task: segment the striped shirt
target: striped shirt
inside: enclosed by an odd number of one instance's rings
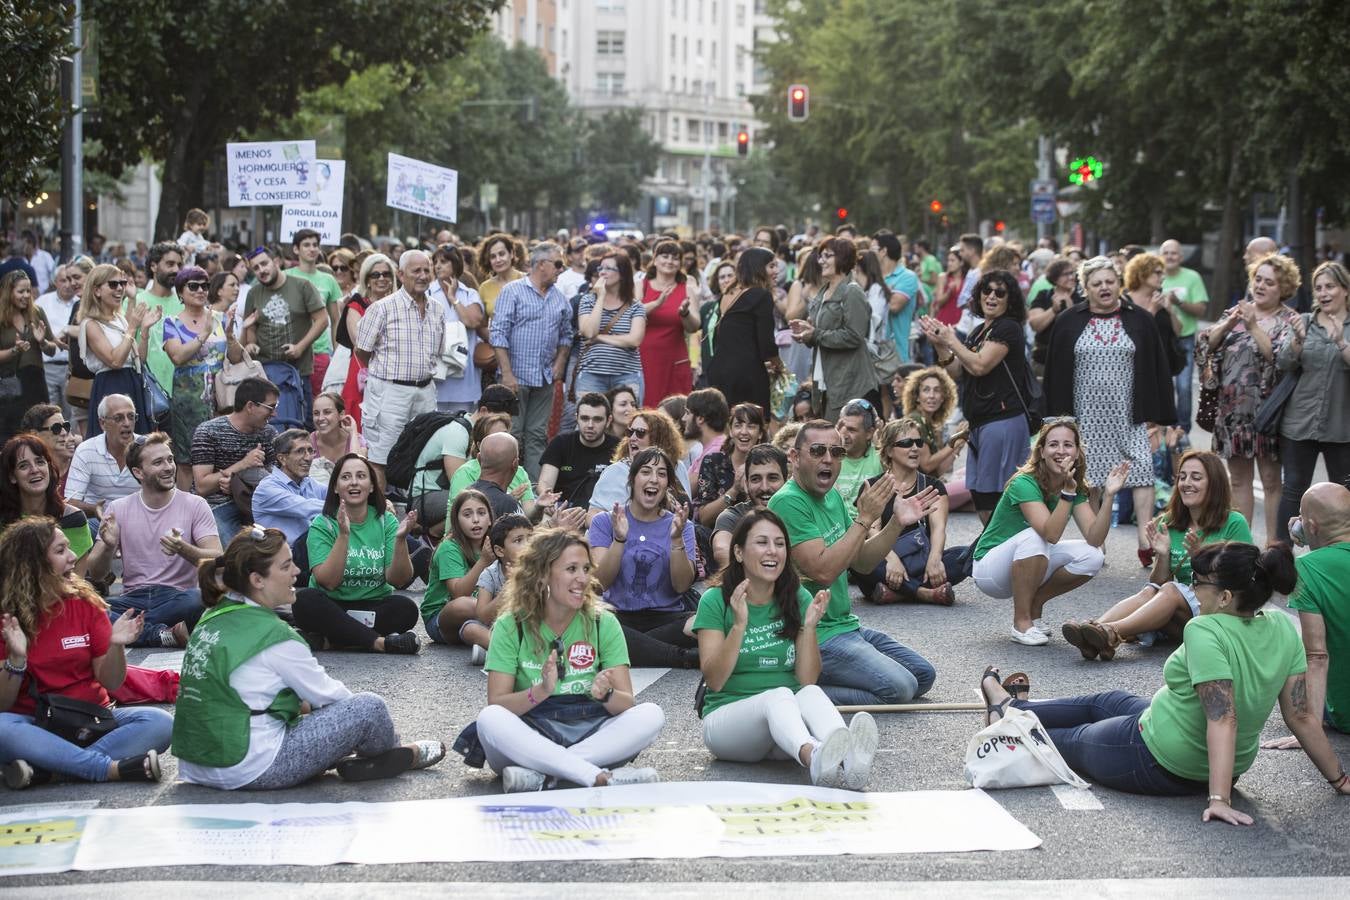
[[[441,355],[444,330],[444,312],[430,297],[425,297],[425,311],[420,309],[406,289],[402,289],[372,304],[361,319],[355,343],[357,348],[371,354],[369,375],[386,381],[405,382],[420,382],[431,379],[436,359]]]
[[[528,277],[523,277],[504,286],[496,300],[489,331],[492,347],[508,350],[512,372],[519,384],[526,387],[539,387],[553,382],[552,366],[558,348],[572,346],[571,305],[554,285],[541,295]]]
[[[103,433],[79,444],[70,463],[65,489],[65,497],[92,505],[117,499],[138,491],[140,486],[128,467],[120,466],[107,448],[107,434]],[[144,442],[144,436],[136,435],[136,443]]]
[[[606,375],[625,375],[640,372],[642,367],[638,347],[624,348],[601,342],[593,342],[586,346],[581,364],[582,371]],[[614,337],[631,334],[634,318],[647,316],[641,302],[634,301],[617,310],[602,309],[597,336],[604,331],[617,316],[618,321],[608,333]],[[580,300],[579,317],[585,317],[593,311],[597,297],[588,291]]]

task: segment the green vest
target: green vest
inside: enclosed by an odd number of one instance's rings
[[[299,717],[300,698],[291,688],[282,689],[265,710],[251,710],[229,684],[233,672],[262,651],[285,640],[305,641],[272,611],[262,607],[229,601],[206,612],[195,627],[184,656],[179,693],[176,703],[172,742],[173,753],[179,758],[203,766],[222,768],[236,765],[243,760],[249,748],[251,715],[271,714],[289,724]]]

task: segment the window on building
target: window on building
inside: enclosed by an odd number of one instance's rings
[[[728,137],[728,124],[725,122],[719,122],[717,128],[719,144],[726,144]]]
[[[679,117],[672,116],[670,122],[670,137],[672,141],[677,142],[680,140],[681,129],[680,125],[681,121]]]
[[[699,142],[701,134],[701,128],[699,120],[691,118],[687,120],[687,133],[689,142]]]
[[[767,0],[755,0],[754,7],[756,15],[763,15],[767,14]]]
[[[703,0],[697,0],[697,20],[701,23],[703,19],[704,4]]]
[[[621,31],[597,31],[596,55],[602,57],[620,57],[624,55],[625,49],[625,33]]]
[[[738,26],[746,26],[746,8],[744,4],[736,4],[735,23]]]
[[[689,42],[687,36],[682,39],[683,62],[688,65],[689,59]]]
[[[701,59],[703,56],[703,41],[700,39],[695,41],[695,55],[696,59]]]
[[[738,97],[742,97],[746,96],[746,86],[744,82],[739,82],[739,80],[736,84],[736,93]]]
[[[560,51],[564,56],[568,54],[569,45],[568,36],[568,31],[565,29],[561,29],[561,36]]]
[[[694,79],[692,86],[692,93],[697,96],[703,96],[703,83],[701,79]]]
[[[616,96],[623,93],[623,72],[597,72],[595,76],[595,89],[601,93],[611,96]]]
[[[623,12],[625,5],[625,0],[595,0],[595,7],[597,11],[604,12]],[[566,9],[566,5],[564,0],[564,9]]]
[[[717,66],[718,56],[718,46],[716,41],[711,41],[710,58],[710,66],[714,68]]]
[[[713,0],[711,4],[711,18],[710,20],[714,23],[716,23],[718,15],[718,5],[717,0]]]
[[[678,39],[676,35],[671,35],[670,44],[670,57],[673,63],[678,58]]]
[[[669,89],[671,93],[675,92],[677,88],[677,79],[675,75],[670,75],[670,87]]]

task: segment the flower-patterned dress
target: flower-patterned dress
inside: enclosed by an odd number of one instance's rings
[[[193,432],[197,426],[215,415],[214,377],[222,371],[226,352],[226,339],[220,314],[213,314],[211,336],[188,364],[174,367],[170,405],[171,436],[175,459],[179,464],[189,464]],[[195,340],[198,335],[177,316],[164,320],[164,340],[176,339],[185,344]]]
[[[1272,358],[1269,362],[1263,357],[1245,323],[1239,321],[1214,351],[1209,350],[1208,329],[1198,335],[1196,345],[1196,369],[1203,371],[1206,364],[1212,362],[1218,382],[1218,402],[1212,449],[1224,459],[1278,458],[1279,436],[1265,436],[1256,431],[1253,424],[1256,413],[1263,401],[1269,397],[1280,375],[1274,360],[1283,344],[1291,337],[1298,313],[1282,304],[1272,317],[1258,320],[1258,326],[1266,330],[1272,345]]]

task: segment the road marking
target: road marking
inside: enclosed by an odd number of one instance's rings
[[[1104,808],[1099,799],[1088,789],[1082,789],[1066,784],[1056,784],[1051,789],[1064,809],[1078,811],[1091,810],[1098,811]]]

